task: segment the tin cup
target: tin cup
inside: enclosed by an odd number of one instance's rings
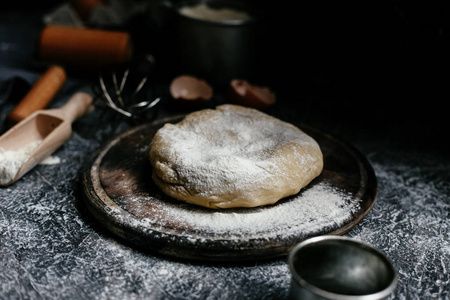
[[[207,80],[210,84],[221,87],[229,84],[231,79],[240,78],[249,79],[254,75],[255,61],[259,31],[259,27],[262,11],[249,1],[237,0],[155,0],[161,2],[162,10],[154,9],[154,14],[162,16],[159,22],[162,33],[166,65],[176,73],[186,73]],[[224,19],[195,16],[183,13],[185,9],[194,8],[200,5],[205,5],[211,12],[230,10],[249,16],[244,18]],[[208,11],[203,14],[206,16]]]
[[[348,300],[375,300],[387,298],[395,289],[398,279],[397,273],[389,259],[381,252],[366,244],[349,238],[338,236],[321,236],[306,240],[293,248],[288,257],[289,267],[292,275],[289,293],[289,299],[315,300],[323,299]]]

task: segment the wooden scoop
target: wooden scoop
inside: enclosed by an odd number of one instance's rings
[[[72,128],[71,124],[77,119],[89,112],[93,110],[92,98],[88,93],[80,92],[73,95],[65,105],[59,108],[55,109],[38,110],[3,134],[0,138],[0,151],[4,154],[8,153],[9,158],[17,156],[26,157],[23,161],[18,161],[3,159],[0,163],[0,185],[5,186],[9,185],[21,178],[25,174],[44,159],[46,158],[69,139],[72,132]],[[16,164],[20,163],[16,172],[11,167],[11,163]],[[30,153],[23,154],[26,148]],[[32,145],[37,145],[31,151]]]

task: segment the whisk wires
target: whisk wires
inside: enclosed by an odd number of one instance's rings
[[[149,69],[145,70],[146,72],[135,70],[134,75],[132,72],[131,67],[127,67],[119,79],[118,70],[111,72],[100,72],[98,78],[99,84],[93,87],[93,90],[97,100],[99,100],[101,106],[110,108],[114,113],[134,121],[144,121],[149,118],[146,113],[160,102],[161,97],[154,98],[148,95],[150,90],[147,86],[147,95],[144,97],[151,100],[142,99],[142,95],[148,79]],[[151,65],[152,61],[147,58],[146,63]]]

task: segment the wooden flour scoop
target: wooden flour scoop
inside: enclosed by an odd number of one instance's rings
[[[92,111],[93,107],[92,102],[92,98],[88,93],[80,92],[73,95],[65,105],[59,108],[42,110],[37,111],[10,129],[0,137],[0,152],[6,159],[0,160],[0,186],[6,186],[11,184],[19,179],[30,170],[47,157],[63,144],[70,138],[72,131],[72,124],[75,120]]]

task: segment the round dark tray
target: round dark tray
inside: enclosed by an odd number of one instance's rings
[[[358,208],[350,214],[346,220],[338,224],[331,224],[317,219],[314,227],[305,230],[305,226],[300,226],[298,230],[294,230],[298,224],[290,224],[290,230],[286,230],[285,225],[278,228],[276,222],[269,232],[264,232],[264,225],[261,231],[224,232],[215,230],[213,226],[207,228],[194,226],[181,222],[165,211],[175,208],[185,214],[192,212],[210,214],[217,211],[181,202],[165,196],[151,180],[151,166],[148,159],[148,146],[157,130],[167,122],[174,123],[180,121],[183,115],[160,120],[133,128],[117,136],[96,152],[92,156],[86,164],[82,176],[83,191],[88,209],[99,222],[117,236],[143,249],[180,258],[222,261],[237,261],[272,258],[286,255],[294,245],[309,237],[326,234],[342,235],[363,219],[373,207],[377,192],[377,181],[373,170],[366,158],[350,145],[330,135],[313,128],[298,124],[294,124],[311,136],[320,144],[324,157],[324,168],[321,175],[299,193],[303,193],[317,185],[328,185],[348,195],[353,203],[358,202]],[[277,204],[261,208],[252,208],[218,211],[221,213],[233,213],[244,218],[246,213],[266,213],[287,201],[293,201],[291,196],[290,200],[280,200]]]

